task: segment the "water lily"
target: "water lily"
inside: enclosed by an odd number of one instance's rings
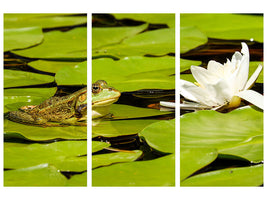
[[[180,80],[180,93],[187,99],[192,102],[184,102],[181,104],[181,108],[188,109],[210,109],[217,110],[230,109],[238,107],[243,99],[249,102],[262,109],[263,109],[263,96],[255,91],[251,90],[250,89],[255,82],[259,75],[262,70],[262,66],[260,64],[258,67],[250,78],[248,80],[249,68],[249,51],[248,47],[246,43],[241,43],[242,47],[241,53],[239,52],[235,52],[230,62],[228,58],[226,63],[222,64],[212,60],[207,64],[207,69],[197,66],[191,66],[191,71],[193,76],[197,82],[194,84],[190,82],[184,80]]]

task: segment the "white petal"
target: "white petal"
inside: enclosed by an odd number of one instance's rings
[[[189,110],[200,110],[209,109],[212,107],[196,103],[190,102],[185,102],[182,104],[180,104],[180,109]]]
[[[213,102],[210,102],[209,95],[208,91],[200,87],[199,87],[192,83],[184,80],[180,80],[180,94],[182,95],[187,99],[192,101],[197,102],[201,104],[208,105],[213,104]]]
[[[212,83],[216,82],[217,78],[214,74],[205,69],[206,68],[195,66],[191,66],[191,70],[192,74],[195,79],[200,85],[205,87],[205,84]]]
[[[222,77],[223,75],[223,68],[224,66],[220,63],[217,62],[213,60],[209,61],[209,62],[207,66],[207,70],[212,73],[216,76],[218,77]]]
[[[245,90],[250,89],[257,79],[262,70],[263,66],[262,68],[262,65],[259,65],[258,67],[249,79],[247,83],[246,82]]]
[[[239,92],[239,93],[235,95],[238,96],[247,101],[262,109],[264,108],[264,99],[263,95],[252,90],[246,90]]]
[[[244,43],[242,43],[242,48],[241,52],[243,53],[243,56],[241,60],[240,65],[237,72],[234,88],[235,91],[239,91],[244,89],[248,79],[249,67],[249,51],[247,45]]]

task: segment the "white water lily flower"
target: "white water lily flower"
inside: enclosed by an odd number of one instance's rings
[[[207,69],[197,66],[191,66],[191,71],[193,76],[197,82],[194,84],[190,82],[184,80],[180,80],[180,93],[187,99],[194,102],[186,102],[181,105],[181,109],[191,109],[195,110],[200,109],[211,109],[215,110],[222,109],[234,108],[240,106],[241,98],[249,102],[262,109],[264,100],[262,95],[250,89],[255,82],[259,75],[262,70],[262,66],[260,64],[248,81],[249,67],[249,51],[248,47],[245,43],[241,43],[242,47],[241,53],[236,51],[233,56],[231,62],[228,58],[226,64],[221,64],[215,61],[211,60],[208,64]]]

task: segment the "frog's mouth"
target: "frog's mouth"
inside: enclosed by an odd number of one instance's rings
[[[92,105],[93,107],[108,106],[114,103],[118,100],[119,96],[117,97],[111,98],[103,100],[92,102]]]

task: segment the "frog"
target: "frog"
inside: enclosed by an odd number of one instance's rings
[[[87,114],[87,87],[85,87],[71,94],[59,97],[60,96],[54,96],[44,101],[38,105],[32,105],[24,106],[20,108],[16,111],[10,111],[8,114],[8,119],[15,122],[29,125],[44,126],[42,127],[53,126],[66,126],[71,125],[86,126]]]
[[[108,85],[108,83],[104,80],[99,80],[92,84],[92,119],[102,118],[107,116],[110,115],[110,109],[111,105],[117,101],[121,95],[120,91]]]

